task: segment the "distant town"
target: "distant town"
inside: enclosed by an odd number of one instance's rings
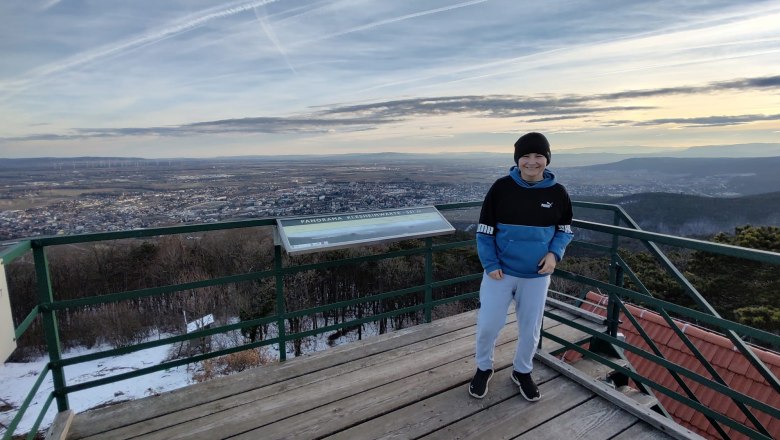
[[[388,181],[387,176],[403,176],[403,171],[391,166],[357,167],[352,169],[363,174],[347,181],[338,170],[313,175],[311,165],[303,164],[280,170],[278,165],[248,167],[240,162],[219,165],[220,172],[214,172],[213,165],[203,164],[202,170],[188,166],[184,169],[174,166],[135,168],[116,168],[99,167],[64,170],[41,170],[3,179],[0,200],[0,240],[46,235],[112,231],[164,226],[186,223],[205,223],[237,219],[352,212],[437,204],[446,202],[480,200],[488,187],[489,183],[441,183],[404,180],[397,182]]]
[[[367,211],[457,202],[480,201],[495,179],[506,174],[509,167],[504,158],[479,161],[471,159],[410,161],[402,157],[380,161],[373,157],[348,161],[322,160],[273,161],[251,160],[112,161],[93,159],[63,162],[52,159],[42,159],[15,168],[7,167],[0,169],[0,239],[5,241],[33,236],[101,232],[240,219]],[[734,194],[721,176],[703,176],[697,179],[679,179],[647,171],[597,172],[588,167],[554,169],[574,199],[598,199],[645,192],[665,192],[726,196]]]

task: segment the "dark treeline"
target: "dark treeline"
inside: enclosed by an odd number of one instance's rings
[[[128,240],[60,246],[47,248],[52,289],[55,300],[69,300],[207,280],[220,277],[266,271],[273,269],[273,237],[271,228],[253,228],[138,240]],[[273,314],[276,308],[275,278],[267,278],[196,288],[98,305],[82,306],[56,312],[64,347],[92,347],[98,344],[122,346],[138,343],[157,333],[182,333],[187,322],[212,313],[219,324],[237,319],[250,320]],[[284,301],[288,312],[359,298],[424,284],[424,256],[414,255],[293,273],[284,276]],[[287,332],[292,333],[421,304],[423,292],[419,292],[342,308],[313,316],[288,318]],[[29,255],[7,267],[7,276],[12,297],[12,312],[17,326],[37,304],[35,269]],[[288,267],[419,247],[420,242],[402,242],[308,254],[293,257],[283,254],[283,266]],[[479,272],[479,262],[473,250],[458,249],[434,256],[434,278],[438,280]],[[14,359],[24,359],[43,351],[43,331],[37,319],[20,340]],[[423,312],[412,312],[378,320],[379,331],[383,332],[422,322]],[[435,298],[476,291],[479,284],[472,281],[434,291]],[[439,317],[476,307],[476,301],[463,301],[456,304],[438,307],[434,312]],[[266,327],[244,328],[242,334],[251,341],[265,338]],[[291,342],[297,355],[301,353],[303,340]],[[448,240],[466,240],[466,233],[459,233]]]
[[[47,251],[55,300],[68,300],[207,280],[220,277],[272,270],[273,266],[273,230],[266,227],[136,240],[129,240],[51,247]],[[183,333],[186,322],[212,313],[218,324],[272,315],[276,309],[276,283],[274,277],[203,287],[99,305],[81,306],[57,312],[63,347],[92,347],[101,343],[116,347],[142,342],[157,333]],[[774,333],[780,333],[780,267],[691,251],[668,250],[667,255],[723,317]],[[284,299],[287,312],[356,299],[424,284],[424,256],[418,255],[384,259],[284,275]],[[287,333],[295,333],[422,304],[423,292],[409,294],[342,307],[315,315],[287,319]],[[622,250],[626,259],[653,296],[695,309],[694,302],[648,253],[634,247]],[[17,326],[38,303],[34,268],[30,255],[6,267],[14,319]],[[294,256],[282,255],[284,268],[419,247],[421,242],[413,240]],[[434,254],[434,281],[477,273],[481,270],[474,246]],[[738,227],[734,234],[717,234],[712,241],[777,252],[780,248],[780,227]],[[606,282],[609,258],[581,252],[573,246],[559,268]],[[13,360],[23,360],[44,351],[41,323],[37,319],[19,342]],[[423,322],[422,310],[376,320],[379,333]],[[478,280],[434,290],[434,300],[479,290]],[[436,307],[434,319],[476,308],[476,298]],[[268,326],[246,328],[241,332],[246,341],[262,340],[269,332]],[[553,289],[581,295],[583,287],[554,279]],[[455,235],[434,239],[438,242],[473,239],[473,233],[458,231]],[[295,340],[287,347],[298,355],[305,349],[306,340]],[[361,336],[362,325],[330,334],[332,340],[351,330]]]

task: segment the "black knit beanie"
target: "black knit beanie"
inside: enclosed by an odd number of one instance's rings
[[[545,136],[540,133],[534,132],[530,132],[520,137],[514,145],[515,149],[514,154],[514,163],[517,165],[519,158],[524,155],[531,153],[537,153],[545,156],[548,166],[551,160],[551,154],[550,145]]]

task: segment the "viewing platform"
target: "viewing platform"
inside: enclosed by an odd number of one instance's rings
[[[691,262],[751,269],[757,276],[739,292],[759,294],[755,282],[769,290],[780,261],[780,253],[645,231],[618,206],[574,201],[576,233],[563,262],[553,273],[533,376],[543,396],[539,402],[527,402],[510,378],[517,333],[514,316],[510,313],[495,350],[495,372],[484,400],[470,397],[466,389],[475,371],[475,320],[482,275],[471,231],[478,201],[337,216],[324,240],[322,224],[300,219],[255,219],[20,240],[0,251],[0,273],[8,267],[10,282],[0,290],[28,298],[25,306],[12,310],[8,295],[0,295],[0,353],[7,359],[25,334],[40,337],[49,359],[26,396],[10,405],[0,428],[2,440],[65,439],[372,439],[376,438],[681,439],[780,439],[780,335],[724,318],[707,299],[709,272],[693,273]],[[187,365],[193,365],[271,346],[280,356],[265,364],[160,394],[77,412],[69,401],[70,394]],[[137,319],[129,335],[147,335],[149,324],[139,318],[175,316],[175,328],[187,311],[202,306],[196,316],[224,315],[198,328],[175,331],[159,338],[123,340],[99,352],[65,356],[62,336],[98,331],[101,320],[116,327],[115,307]],[[81,381],[72,380],[65,372],[70,367],[159,347],[189,347],[191,342],[202,349],[181,351],[162,362]],[[305,339],[348,332],[378,322],[381,334],[307,354],[301,347]],[[79,269],[95,266],[87,257],[118,263],[116,270],[102,274],[106,289],[84,288],[62,262],[73,260]],[[439,212],[465,228],[442,237],[425,234],[442,230]],[[217,335],[230,335],[231,344],[204,344]],[[666,253],[685,258],[686,270],[679,269]],[[398,232],[409,225],[417,229],[413,239]],[[653,263],[633,261],[638,248]],[[57,408],[53,424],[43,420],[50,408]],[[360,250],[344,248],[358,235]],[[394,245],[368,246],[391,238]],[[667,294],[677,288],[682,299]]]
[[[591,389],[559,371],[565,365],[548,355],[537,354],[533,376],[541,388],[542,400],[533,403],[526,401],[510,378],[516,338],[515,317],[510,313],[495,350],[495,373],[486,398],[479,400],[468,395],[467,386],[474,372],[475,310],[351,343],[209,381],[160,395],[75,414],[67,439],[145,439],[331,439],[426,438],[459,439],[472,438],[595,439],[640,439],[700,438],[689,431],[613,390],[604,397],[597,392],[604,385],[571,367],[567,369],[597,390]],[[568,340],[577,340],[587,335],[550,319],[545,319],[545,331]],[[600,325],[558,309],[558,313],[598,331]],[[546,339],[539,353],[548,353],[562,346]]]

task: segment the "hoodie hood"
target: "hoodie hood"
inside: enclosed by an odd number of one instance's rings
[[[543,180],[539,181],[532,185],[530,185],[525,181],[521,177],[520,172],[517,166],[512,166],[509,171],[509,175],[516,183],[522,187],[527,188],[545,188],[553,186],[557,183],[554,173],[546,169],[543,172]]]

